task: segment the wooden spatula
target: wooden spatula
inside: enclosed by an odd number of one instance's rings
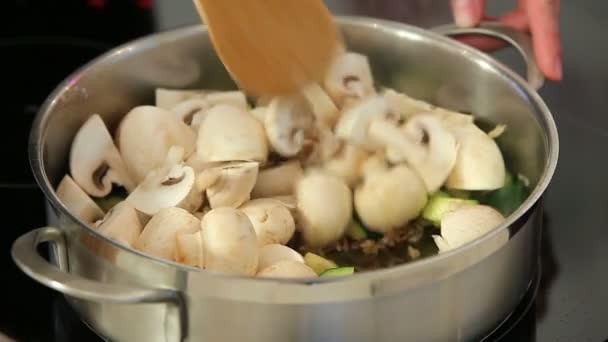
[[[194,0],[199,15],[208,28],[212,42],[219,57],[239,87],[253,95],[278,95],[294,91],[307,82],[320,80],[335,54],[342,46],[341,38],[332,16],[322,0]]]

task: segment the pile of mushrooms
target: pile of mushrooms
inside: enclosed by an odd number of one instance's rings
[[[57,195],[73,214],[109,238],[155,257],[210,271],[249,276],[303,278],[319,276],[297,251],[286,246],[297,233],[304,243],[315,248],[327,246],[343,238],[355,214],[368,230],[383,234],[406,225],[420,215],[430,195],[442,188],[461,190],[494,190],[503,186],[505,171],[503,157],[494,139],[476,126],[471,116],[436,107],[391,89],[376,90],[367,56],[347,51],[337,57],[324,82],[307,85],[299,93],[255,100],[254,106],[241,91],[157,89],[155,104],[138,106],[126,113],[113,136],[99,114],[92,115],[81,127],[71,145],[69,172],[58,185]],[[434,237],[441,251],[460,246],[501,223],[504,218],[492,208],[473,206],[447,213],[442,220],[441,232]],[[106,212],[95,203],[121,186],[129,195]]]

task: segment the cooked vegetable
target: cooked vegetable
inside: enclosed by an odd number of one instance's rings
[[[269,244],[260,248],[259,257],[258,269],[262,270],[278,262],[283,261],[296,261],[304,264],[304,259],[301,254],[290,248],[286,246],[278,244]]]
[[[320,274],[320,277],[333,277],[346,276],[351,275],[355,273],[355,268],[353,267],[341,267],[337,268],[333,268],[325,270],[324,272]]]
[[[349,226],[346,233],[351,239],[358,241],[366,239],[368,236],[367,232],[363,226],[358,221],[354,220],[353,221]]]
[[[316,278],[317,274],[309,267],[301,262],[288,260],[284,260],[276,263],[263,269],[257,273],[257,277],[274,278]]]
[[[451,197],[448,197],[443,195],[435,196],[431,196],[427,204],[422,213],[422,217],[437,226],[440,226],[441,221],[444,215],[449,212],[457,209],[464,206],[478,204],[477,200],[468,200]]]
[[[304,259],[305,264],[309,266],[312,269],[319,275],[329,269],[337,267],[336,263],[328,259],[322,257],[313,253],[309,252],[305,254]]]

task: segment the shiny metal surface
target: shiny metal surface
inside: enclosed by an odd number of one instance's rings
[[[200,341],[367,341],[371,340],[390,341],[405,339],[419,341],[467,340],[481,337],[509,314],[529,286],[536,267],[541,226],[541,197],[550,181],[557,163],[558,149],[557,131],[550,113],[534,89],[515,73],[490,57],[438,34],[406,25],[364,18],[341,17],[339,22],[349,48],[368,55],[378,83],[404,91],[412,95],[453,109],[472,112],[482,120],[507,124],[508,130],[498,141],[510,166],[531,180],[534,190],[527,201],[500,227],[478,240],[447,253],[393,268],[362,273],[346,278],[323,279],[310,283],[286,280],[251,279],[200,271],[153,258],[123,247],[100,235],[71,215],[58,200],[53,190],[65,172],[70,142],[79,126],[93,113],[98,113],[113,127],[131,107],[152,101],[155,87],[210,87],[233,88],[232,83],[214,53],[204,28],[197,26],[159,34],[122,46],[99,58],[70,76],[49,98],[36,120],[31,137],[31,162],[38,182],[51,204],[59,226],[64,233],[70,273],[87,279],[104,283],[177,290],[187,302],[189,339]],[[90,325],[102,335],[117,340],[165,341],[166,337],[164,326],[165,310],[157,304],[117,304],[73,298],[73,305]],[[511,234],[506,245],[491,244],[500,234]]]

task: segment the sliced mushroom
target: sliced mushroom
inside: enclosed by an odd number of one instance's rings
[[[316,278],[319,276],[312,269],[303,263],[296,261],[288,260],[284,260],[276,263],[263,269],[257,273],[257,277],[270,278]]]
[[[297,184],[296,192],[299,228],[306,243],[312,247],[323,247],[340,239],[344,234],[352,216],[352,194],[350,189],[342,179],[319,170],[308,172]]]
[[[325,78],[324,86],[336,105],[340,108],[344,108],[354,101],[375,94],[374,83],[370,65],[367,57],[361,54],[352,52],[346,52],[338,56],[334,61]]]
[[[195,184],[195,175],[193,169],[182,162],[183,154],[183,148],[175,146],[169,151],[164,165],[157,169],[151,171],[135,190],[127,197],[126,201],[130,202],[138,210],[148,215],[154,215],[162,209],[170,207],[181,207],[189,212],[193,212],[201,206],[203,201],[203,196],[201,192]]]
[[[190,266],[202,268],[204,265],[204,261],[202,239],[201,231],[200,230],[194,233],[178,233],[176,237],[176,243],[174,259],[177,262]]]
[[[334,157],[340,149],[341,145],[341,140],[336,137],[330,128],[322,124],[317,124],[311,133],[309,139],[305,141],[304,148],[298,156],[298,159],[306,166],[318,166]]]
[[[431,113],[439,118],[447,128],[460,125],[473,123],[474,117],[471,115],[448,110],[444,108],[438,107],[424,101],[412,98],[403,93],[400,93],[392,89],[388,89],[382,93],[390,111],[398,116],[403,121],[408,120],[415,115],[425,113]]]
[[[295,222],[289,209],[278,201],[273,199],[262,199],[250,200],[238,208],[247,215],[253,226],[256,233],[258,244],[260,247],[271,244],[278,244],[285,245],[292,237],[295,231]]]
[[[139,219],[139,216],[135,208],[128,202],[122,201],[113,207],[97,225],[97,230],[102,234],[126,246],[131,247],[135,244],[143,229],[143,226]]]
[[[180,234],[193,234],[201,229],[200,221],[195,217],[182,208],[170,207],[159,210],[146,225],[134,245],[135,248],[150,255],[172,261],[174,261],[176,245],[176,237]]]
[[[263,125],[265,121],[266,114],[268,110],[269,109],[265,106],[260,106],[254,108],[250,111],[253,116]]]
[[[341,117],[335,128],[336,136],[346,141],[351,144],[372,152],[383,147],[371,138],[369,134],[370,127],[373,122],[381,122],[393,125],[396,129],[397,126],[389,122],[390,114],[388,107],[384,99],[380,96],[371,96],[364,99],[344,112]]]
[[[252,190],[256,182],[259,167],[257,162],[233,162],[220,167],[205,170],[197,177],[198,189],[206,189],[206,193],[209,204],[212,209],[226,206],[236,208],[250,199]]]
[[[65,175],[57,187],[56,193],[60,201],[65,205],[67,209],[84,222],[91,224],[104,217],[104,211],[92,200],[86,192],[83,191],[69,175]]]
[[[259,198],[293,194],[296,182],[303,176],[303,170],[299,161],[295,160],[286,162],[275,167],[265,169],[260,171],[255,185],[250,196],[253,198]]]
[[[504,159],[500,150],[495,140],[490,137],[483,131],[473,124],[461,127],[454,131],[458,146],[457,158],[454,166],[446,182],[446,187],[451,189],[466,190],[493,190],[501,188],[504,184],[506,171]]]
[[[391,127],[387,130],[385,122],[378,126],[374,124],[370,127],[370,134],[377,140],[384,139],[387,149],[387,159],[393,163],[407,162],[422,178],[428,191],[432,193],[438,190],[444,183],[455,165],[457,156],[457,145],[453,134],[443,127],[440,119],[430,114],[418,114],[407,121],[400,133]]]
[[[74,138],[71,146],[69,163],[71,176],[76,183],[86,192],[92,196],[97,197],[103,197],[107,195],[111,192],[113,183],[124,186],[128,191],[132,191],[135,185],[120,154],[113,141],[112,137],[103,121],[99,115],[94,114],[81,126]]]
[[[194,99],[200,99],[204,100],[211,106],[219,104],[230,104],[245,109],[248,107],[246,96],[242,91],[212,91],[199,89],[197,90],[189,90],[173,89],[157,88],[155,94],[155,105],[160,108],[170,110],[180,103],[186,101]]]
[[[207,112],[207,116],[199,128],[196,150],[198,158],[203,162],[218,161],[248,160],[257,161],[262,163],[266,161],[268,156],[268,146],[263,126],[251,115],[246,111],[234,106],[226,105],[216,105]]]
[[[237,209],[226,207],[223,207],[210,210],[203,218],[201,223],[205,269],[220,272],[231,274],[248,275],[255,275],[258,266],[259,250],[254,228],[245,214]]]
[[[299,153],[304,145],[305,139],[307,132],[313,128],[314,120],[314,116],[311,107],[305,99],[297,94],[290,96],[278,96],[272,99],[267,108],[264,120],[264,125],[268,139],[274,151],[284,157],[292,157]]]
[[[331,98],[319,84],[315,83],[312,83],[302,88],[302,93],[309,103],[313,113],[317,121],[329,127],[333,127],[337,121],[340,113],[339,110]]]
[[[269,244],[260,248],[258,270],[262,270],[279,262],[288,260],[297,262],[304,263],[304,259],[302,255],[296,251],[286,246],[279,244]]]
[[[202,99],[191,99],[179,103],[171,108],[171,112],[180,120],[191,127],[195,133],[198,133],[198,129],[202,121],[206,116],[207,112],[212,106],[206,101]]]
[[[195,133],[184,123],[176,118],[171,112],[152,106],[138,106],[131,110],[122,120],[118,129],[118,147],[129,170],[137,183],[141,182],[149,172],[161,166],[167,153],[171,146],[181,146],[187,158],[194,150],[195,142]]]
[[[362,165],[368,157],[369,153],[362,149],[354,145],[348,144],[344,144],[342,148],[335,157],[324,164],[324,169],[329,173],[343,178],[348,185],[352,188],[359,180],[362,174]]]
[[[355,190],[354,199],[354,204],[357,214],[368,229],[380,233],[384,233],[403,226],[420,214],[427,202],[427,191],[422,179],[406,165],[399,165],[389,169],[386,165],[382,165],[378,159],[370,159],[370,163],[366,165],[364,182]]]
[[[441,236],[435,235],[433,237],[441,253],[445,252],[451,249],[457,248],[482,236],[494,229],[504,222],[505,219],[501,213],[492,207],[484,205],[470,205],[449,212],[444,215],[441,221]],[[507,242],[508,238],[508,234],[505,230],[503,234],[498,234],[492,242],[493,247],[498,247]]]

